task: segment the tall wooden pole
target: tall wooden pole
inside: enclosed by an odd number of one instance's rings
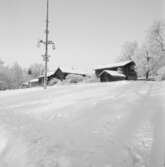
[[[47,87],[47,78],[48,64],[48,42],[49,28],[49,0],[47,0],[46,16],[46,27],[45,34],[46,32],[45,41],[45,64],[44,79],[44,89],[48,88]]]
[[[44,66],[45,70],[44,68],[44,89],[45,89],[47,88],[48,78],[47,74],[48,70],[48,65],[49,57],[48,53],[49,45],[52,45],[52,49],[55,49],[55,43],[53,41],[49,40],[49,0],[47,0],[46,11],[46,23],[45,36],[45,40],[41,40],[40,39],[39,44],[43,44],[45,48],[45,52],[43,56],[42,54],[44,62],[45,63]]]

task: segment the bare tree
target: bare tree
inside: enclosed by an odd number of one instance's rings
[[[144,56],[146,63],[145,77],[147,81],[149,78],[151,69],[150,64],[151,59],[148,48],[144,46],[143,48],[144,50]]]

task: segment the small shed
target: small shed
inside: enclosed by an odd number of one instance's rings
[[[97,77],[98,77],[102,76],[100,74],[104,71],[106,72],[103,73],[107,73],[105,70],[111,71],[115,71],[121,74],[124,74],[125,75],[125,79],[128,80],[136,80],[137,78],[137,74],[135,69],[136,65],[134,61],[130,60],[126,61],[121,62],[108,65],[100,66],[95,68],[95,73]]]
[[[103,82],[116,81],[121,80],[125,80],[126,76],[125,75],[120,73],[116,71],[106,70],[105,70],[99,74],[100,81]]]

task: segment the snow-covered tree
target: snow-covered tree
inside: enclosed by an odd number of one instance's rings
[[[165,65],[165,21],[163,20],[155,22],[154,23],[150,28],[147,35],[146,44],[148,50],[148,54],[149,54],[151,71],[152,75],[155,75],[160,68]]]
[[[21,67],[21,65],[20,67],[18,63],[15,63],[11,68],[12,81],[11,79],[12,83],[12,88],[19,88],[23,82],[24,81],[24,77],[23,70]]]

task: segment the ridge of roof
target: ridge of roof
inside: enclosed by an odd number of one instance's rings
[[[124,66],[134,61],[130,60],[126,60],[128,61],[124,61],[116,63],[104,65],[100,66],[102,65],[96,67],[95,70],[104,68],[108,68],[117,67]]]

